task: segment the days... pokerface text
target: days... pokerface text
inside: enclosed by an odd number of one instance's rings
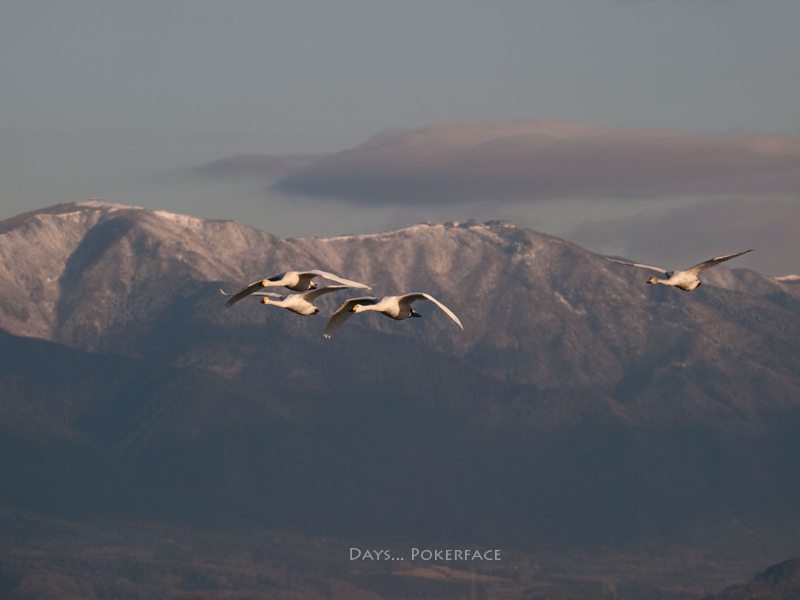
[[[474,549],[426,549],[410,548],[411,560],[451,562],[456,561],[501,561],[499,549],[480,550]],[[405,560],[405,557],[392,556],[389,549],[362,549],[350,547],[350,560],[393,560]]]

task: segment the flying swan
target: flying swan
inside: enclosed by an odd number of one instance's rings
[[[291,290],[299,292],[317,288],[316,282],[310,281],[315,277],[321,277],[350,287],[372,289],[367,285],[342,278],[334,274],[318,270],[302,271],[290,271],[276,275],[268,279],[257,281],[248,285],[240,290],[229,299],[225,306],[228,308],[243,298],[264,287],[286,287]]]
[[[746,253],[751,252],[755,248],[751,248],[742,252],[710,259],[687,270],[683,271],[678,270],[670,272],[662,268],[658,267],[626,262],[612,259],[607,257],[607,260],[619,264],[653,270],[665,274],[668,279],[659,279],[656,277],[652,277],[645,283],[654,284],[658,283],[673,286],[685,291],[692,291],[701,284],[696,275],[703,270]]]
[[[330,338],[334,333],[349,317],[358,312],[371,311],[379,312],[396,320],[401,320],[411,317],[418,317],[422,316],[411,308],[412,303],[419,300],[430,300],[440,308],[463,329],[463,325],[452,311],[433,297],[425,293],[412,293],[399,296],[386,296],[380,299],[369,297],[354,298],[345,301],[332,316],[324,332],[324,338]]]
[[[301,315],[312,315],[320,313],[318,307],[314,306],[313,301],[318,297],[322,295],[343,289],[347,289],[351,286],[340,285],[342,286],[329,286],[302,293],[292,294],[285,296],[270,292],[255,292],[251,295],[262,297],[261,303],[284,308]],[[222,290],[220,290],[225,295],[229,295]]]

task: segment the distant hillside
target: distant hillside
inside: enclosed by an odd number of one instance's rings
[[[371,235],[284,240],[242,225],[93,202],[61,205],[0,222],[0,327],[9,333],[0,337],[0,404],[6,433],[0,443],[15,460],[0,465],[0,501],[50,514],[117,514],[282,526],[313,533],[443,539],[542,548],[669,541],[742,551],[797,548],[800,530],[800,318],[800,287],[745,270],[717,267],[700,275],[705,284],[693,293],[644,284],[646,274],[610,262],[572,243],[505,223],[427,224]],[[349,293],[343,291],[321,299],[322,315],[303,317],[247,299],[226,310],[220,293],[291,268],[318,268],[372,284],[376,295],[425,290],[447,304],[464,322],[464,332],[429,302],[414,306],[424,318],[397,322],[375,314],[355,315],[328,341],[321,337],[328,316]]]
[[[749,582],[743,585],[732,586],[717,594],[707,596],[702,600],[795,600],[800,598],[800,557],[773,566],[758,575]]]

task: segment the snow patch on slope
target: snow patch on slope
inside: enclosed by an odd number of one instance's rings
[[[555,297],[563,304],[572,312],[578,315],[582,316],[587,314],[586,310],[582,309],[575,309],[559,292],[554,292]]]
[[[77,207],[99,209],[103,209],[109,212],[113,212],[123,210],[144,210],[142,207],[122,205],[113,203],[109,203],[93,199],[88,201],[75,203],[76,208]]]

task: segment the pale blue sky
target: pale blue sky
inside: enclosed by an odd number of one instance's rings
[[[332,151],[355,144],[386,128],[417,128],[434,123],[511,121],[536,118],[587,122],[592,124],[723,132],[741,129],[784,132],[798,129],[800,4],[792,0],[741,1],[729,0],[565,0],[530,2],[238,2],[234,1],[40,2],[5,2],[0,27],[0,69],[5,82],[0,117],[4,127],[45,130],[122,129],[226,133],[261,133],[271,137],[273,152]]]
[[[329,2],[187,1],[85,2],[3,2],[0,23],[0,219],[56,203],[100,197],[108,201],[244,222],[284,237],[368,232],[430,220],[513,218],[517,223],[558,233],[584,220],[651,212],[703,200],[703,196],[653,197],[641,201],[568,199],[510,203],[491,199],[467,205],[364,206],[279,194],[258,178],[216,179],[197,177],[190,168],[237,154],[333,153],[348,150],[385,131],[421,129],[436,124],[483,124],[542,119],[649,130],[666,129],[699,134],[775,133],[797,137],[800,129],[800,3],[795,0],[555,0],[515,2]]]

